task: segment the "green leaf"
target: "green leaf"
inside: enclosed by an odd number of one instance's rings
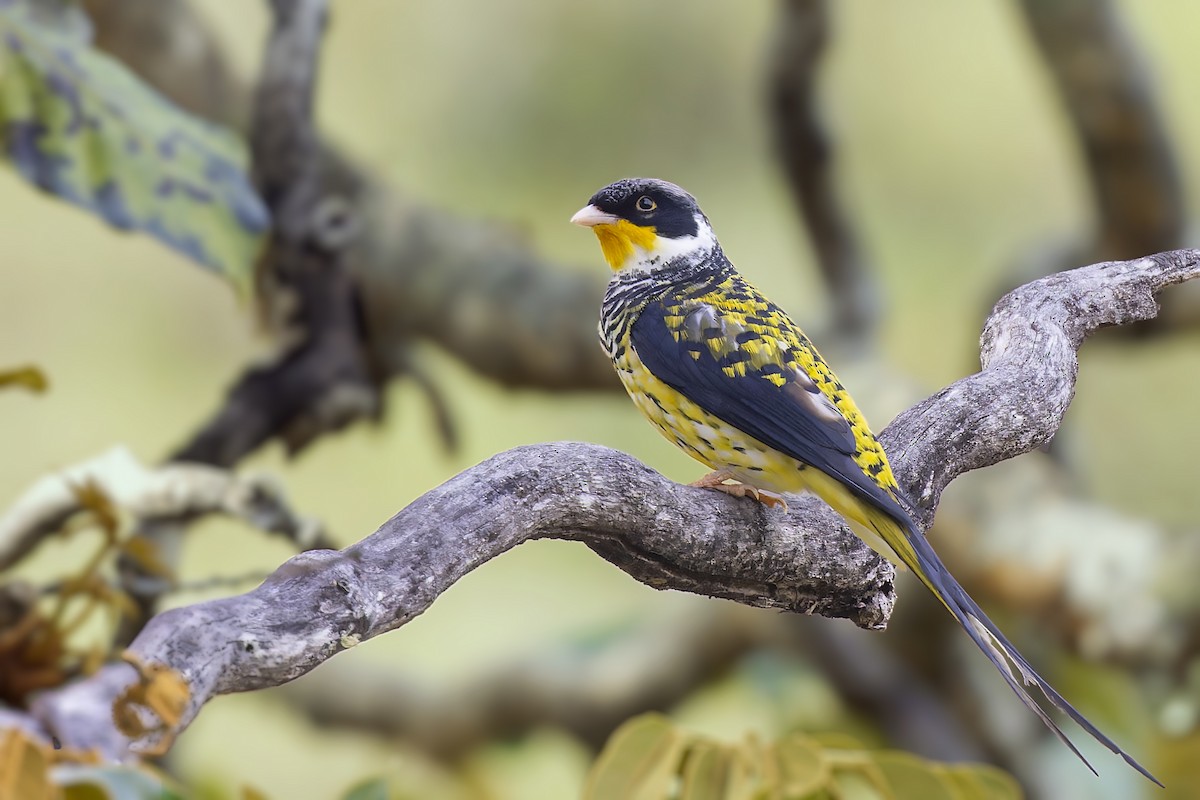
[[[871,760],[882,775],[887,785],[897,798],[919,797],[931,800],[1021,800],[1023,792],[1013,778],[1000,770],[984,764],[969,764],[945,765],[898,751],[877,751],[869,753]]]
[[[810,796],[829,784],[831,774],[829,763],[816,743],[798,734],[791,734],[778,741],[773,753],[768,753],[766,757],[773,757],[777,763],[775,767],[780,791],[783,796],[789,798]]]
[[[683,764],[679,800],[748,800],[752,797],[760,782],[746,756],[737,748],[698,739],[689,747]]]
[[[883,773],[873,761],[869,751],[836,749],[827,751],[827,756],[833,767],[833,776],[832,785],[835,789],[834,794],[852,800],[859,798],[875,800],[906,800],[906,796],[894,791]]]
[[[750,735],[743,743],[722,743],[679,730],[663,716],[651,714],[632,719],[615,732],[591,771],[585,800],[628,798],[635,800],[899,800],[1021,800],[1023,794],[1015,781],[1004,772],[986,765],[969,764],[948,766],[899,751],[867,750],[853,738],[837,733],[813,737],[794,732],[769,745]]]
[[[584,792],[584,800],[661,800],[669,795],[670,788],[675,779],[685,744],[685,736],[668,720],[659,714],[645,714],[627,721],[614,732],[589,773]]]
[[[1015,779],[1006,773],[992,766],[981,764],[952,765],[940,768],[944,773],[948,782],[955,786],[960,796],[966,800],[1022,800],[1024,793]]]
[[[831,794],[839,800],[897,800],[894,796],[884,788],[868,773],[855,770],[837,770],[832,775],[831,788]]]
[[[169,786],[157,775],[135,767],[67,764],[54,768],[53,775],[55,782],[62,787],[64,800],[180,800],[181,796]]]
[[[904,752],[886,751],[873,754],[872,760],[882,773],[884,779],[895,795],[900,798],[919,797],[929,800],[969,800],[959,794],[953,782],[947,779],[943,771],[935,770],[930,763]]]
[[[187,114],[140,81],[120,63],[92,49],[79,25],[54,24],[61,15],[37,13],[29,0],[0,0],[0,142],[19,173],[31,183],[90,211],[119,229],[143,231],[229,279],[245,295],[251,287],[254,261],[270,219],[244,171],[245,149],[232,134]]]
[[[390,796],[388,781],[384,778],[372,778],[355,785],[343,795],[343,800],[389,800]]]

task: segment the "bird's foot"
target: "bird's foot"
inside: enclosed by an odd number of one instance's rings
[[[725,481],[733,479],[733,476],[724,470],[719,470],[709,473],[688,485],[692,487],[703,488],[713,488],[724,485]]]
[[[786,514],[788,508],[787,503],[781,495],[745,483],[724,483],[734,478],[722,469],[708,474],[688,485],[699,488],[714,489],[738,498],[749,497],[768,507],[781,507]]]

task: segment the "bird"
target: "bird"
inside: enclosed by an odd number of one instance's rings
[[[1160,781],[1081,714],[1041,677],[948,571],[904,504],[887,456],[856,404],[805,334],[783,310],[742,277],[724,253],[710,223],[692,195],[673,183],[652,178],[630,178],[615,182],[597,191],[570,221],[593,230],[612,274],[604,295],[598,329],[601,342],[631,400],[663,436],[713,471],[691,484],[786,510],[786,495],[810,491],[832,507],[867,544],[890,561],[909,570],[944,605],[1022,701],[1093,773],[1099,774],[1027,687],[1036,687],[1045,700],[1148,779],[1161,786]]]

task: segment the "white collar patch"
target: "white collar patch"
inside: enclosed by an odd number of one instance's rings
[[[653,250],[647,250],[635,246],[632,254],[618,272],[623,273],[648,273],[679,258],[707,253],[715,247],[717,242],[714,232],[708,222],[702,216],[696,215],[697,235],[673,238],[656,237]]]

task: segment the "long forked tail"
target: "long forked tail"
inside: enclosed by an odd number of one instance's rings
[[[1041,677],[951,575],[924,536],[911,521],[902,522],[880,509],[871,508],[868,518],[870,525],[890,547],[900,559],[946,607],[988,659],[993,663],[1014,692],[1073,753],[1096,775],[1096,771],[1049,714],[1035,699],[1025,687],[1035,686],[1051,705],[1063,712],[1093,737],[1148,779],[1161,786],[1161,782],[1103,733],[1059,694],[1048,682]]]

